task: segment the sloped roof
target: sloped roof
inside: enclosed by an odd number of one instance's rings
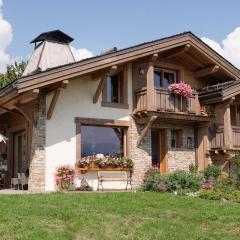
[[[204,58],[211,60],[211,62],[220,66],[222,70],[232,76],[232,79],[237,79],[240,75],[240,71],[233,65],[207,45],[200,39],[190,32],[184,32],[179,34],[148,42],[137,45],[123,49],[86,59],[80,61],[55,68],[49,69],[44,72],[38,73],[28,76],[19,79],[17,83],[18,91],[21,92],[27,91],[34,88],[42,87],[48,84],[57,82],[69,78],[73,78],[78,76],[85,75],[98,70],[109,67],[113,65],[120,64],[133,61],[142,57],[150,56],[155,53],[163,52],[170,49],[189,44],[200,52]]]

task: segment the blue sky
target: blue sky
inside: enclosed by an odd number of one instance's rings
[[[43,0],[39,1],[29,0],[3,0],[3,4],[2,11],[4,20],[11,24],[12,39],[4,50],[11,58],[26,58],[32,51],[33,47],[29,43],[35,36],[42,32],[57,29],[61,29],[76,40],[71,44],[76,48],[87,48],[95,54],[97,54],[114,46],[121,48],[170,35],[185,31],[191,31],[200,37],[204,37],[216,41],[217,47],[224,48],[221,44],[224,39],[240,25],[240,1],[234,0],[225,1],[209,0],[194,1],[186,0],[170,0],[166,1],[154,0],[123,0],[119,1],[111,0],[90,0],[86,1],[76,0]]]

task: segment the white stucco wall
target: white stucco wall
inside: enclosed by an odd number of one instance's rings
[[[99,81],[93,81],[90,76],[83,77],[76,80],[71,80],[67,87],[68,88],[62,90],[53,113],[51,120],[47,120],[46,125],[46,191],[50,191],[55,190],[54,174],[56,167],[62,164],[67,164],[74,165],[76,160],[76,126],[74,120],[75,117],[97,118],[108,119],[114,119],[129,120],[129,115],[132,110],[132,67],[130,63],[128,66],[128,97],[129,109],[124,109],[104,107],[101,106],[101,101],[102,97],[100,96],[96,104],[92,104],[92,99],[99,83]],[[52,94],[47,97],[47,110],[49,106],[52,98]],[[92,179],[91,183],[96,187],[97,181]],[[124,185],[120,183],[119,185]]]

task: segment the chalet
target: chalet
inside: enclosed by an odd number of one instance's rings
[[[74,39],[59,30],[41,34],[32,41],[35,45],[33,53],[22,77],[15,82],[0,90],[0,132],[8,138],[7,144],[1,143],[0,168],[7,173],[6,184],[23,172],[29,172],[28,187],[29,191],[52,191],[56,189],[54,174],[56,167],[62,164],[74,165],[81,157],[100,153],[105,154],[127,156],[134,161],[133,177],[133,187],[140,185],[146,172],[153,167],[164,173],[179,170],[187,171],[191,163],[196,164],[201,171],[210,163],[216,164],[228,173],[231,166],[231,158],[240,152],[240,71],[189,31],[183,33],[119,50],[115,48],[100,55],[76,62],[69,46]],[[169,92],[169,86],[180,81],[190,85],[193,90],[191,96],[185,97]],[[96,187],[96,174],[93,170],[85,176],[90,185]],[[118,188],[122,184],[110,183]]]

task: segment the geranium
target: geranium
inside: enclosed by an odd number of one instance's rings
[[[184,97],[190,97],[192,94],[192,89],[190,85],[185,83],[184,81],[180,81],[180,83],[175,83],[171,84],[168,88],[169,92],[174,93],[172,94],[180,95]]]
[[[202,188],[203,189],[207,189],[205,190],[210,189],[212,188],[214,184],[213,180],[209,179],[207,182],[203,183]]]
[[[125,168],[132,168],[134,164],[132,160],[128,158],[124,157],[117,157],[109,155],[110,156],[105,156],[102,154],[98,154],[94,156],[92,156],[84,157],[79,160],[76,166],[80,168],[90,167],[91,165],[95,165],[102,168],[112,167],[114,168],[118,167]]]

